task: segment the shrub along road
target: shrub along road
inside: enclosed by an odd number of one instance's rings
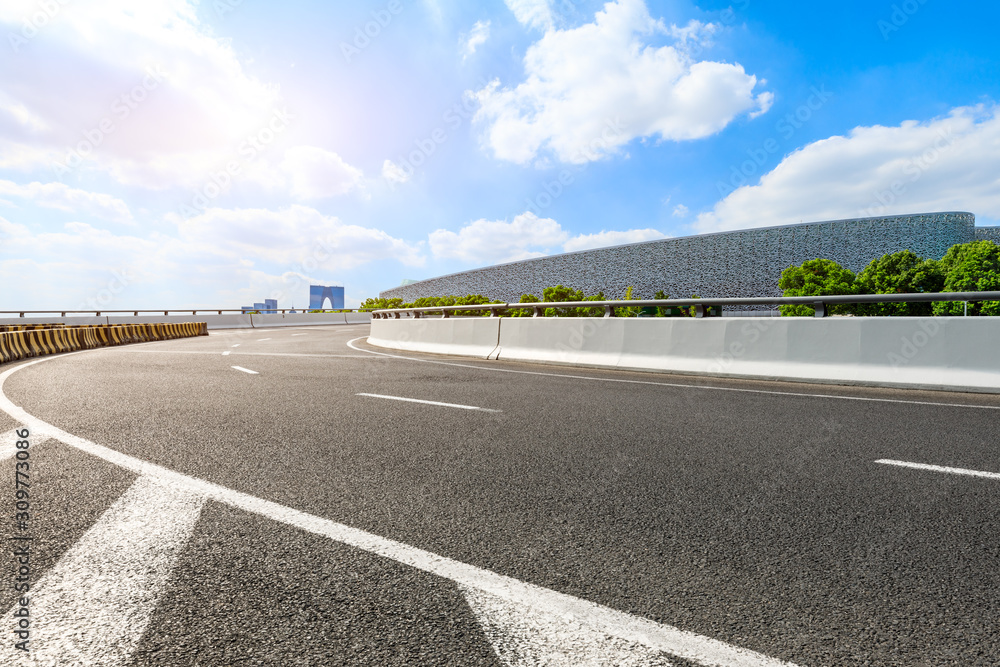
[[[546,658],[554,664],[727,665],[998,664],[1000,549],[995,518],[1000,502],[1000,479],[879,464],[885,459],[999,473],[1000,397],[741,381],[481,361],[385,351],[364,344],[367,325],[214,332],[209,337],[89,351],[6,367],[0,418],[1,493],[14,501],[15,427],[30,425],[31,490],[30,642],[37,655],[119,664],[529,664]],[[3,665],[16,657],[13,615],[5,614]],[[20,601],[12,582],[0,596],[12,613]]]

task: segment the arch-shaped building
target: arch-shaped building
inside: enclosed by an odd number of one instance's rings
[[[405,303],[426,296],[481,294],[493,300],[516,301],[525,293],[541,296],[543,288],[560,284],[592,294],[603,292],[607,298],[621,298],[630,285],[636,298],[653,298],[658,289],[673,297],[747,297],[780,296],[778,282],[781,272],[790,265],[817,258],[829,258],[857,273],[873,259],[906,249],[925,257],[941,258],[952,245],[988,238],[1000,243],[1000,227],[975,227],[975,215],[967,212],[941,212],[817,222],[688,236],[573,252],[485,267],[416,282],[383,291],[380,296],[388,298],[401,297]]]

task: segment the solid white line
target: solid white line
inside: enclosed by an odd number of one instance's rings
[[[488,371],[594,381],[659,386],[712,391],[724,391],[809,398],[818,398],[931,406],[945,407],[1000,410],[1000,406],[950,403],[837,395],[752,389],[744,388],[694,385],[689,384],[634,380],[618,378],[608,378],[500,368],[470,364],[415,358],[358,348],[352,343],[368,338],[364,336],[347,341],[347,346],[360,352],[387,357],[423,363],[428,363]],[[723,380],[738,380],[741,378],[712,378]],[[612,368],[602,370],[617,370]]]
[[[266,338],[262,339],[258,339],[258,342],[267,341],[272,339],[270,338]]]
[[[0,373],[0,409],[35,431],[44,431],[55,439],[143,476],[151,476],[168,485],[175,485],[206,497],[396,561],[450,580],[462,586],[477,589],[544,614],[560,616],[563,620],[578,623],[592,630],[636,643],[708,666],[723,667],[795,667],[791,664],[756,652],[730,645],[723,642],[547,589],[429,552],[418,548],[170,470],[78,437],[46,423],[13,404],[3,391],[3,384],[14,371],[52,359],[40,358]]]
[[[874,461],[876,463],[904,467],[923,470],[963,475],[981,477],[1000,480],[1000,473],[989,472],[925,464],[884,459]]]
[[[222,356],[227,356],[231,354],[231,351],[227,350],[222,353]]]
[[[448,403],[394,396],[365,393],[357,393],[356,396],[362,396],[417,403],[431,405],[489,412],[502,412],[502,410],[485,408],[474,406]]]
[[[260,374],[256,371],[251,370],[238,366],[231,366],[233,369],[244,372],[250,374]]]
[[[113,666],[129,664],[133,653],[150,621],[180,554],[192,534],[206,498],[193,495],[185,488],[168,485],[151,477],[140,477],[31,589],[29,606],[31,623],[30,654],[15,648],[10,638],[0,646],[0,664],[9,665],[68,664]],[[11,620],[18,607],[16,603],[4,617]]]

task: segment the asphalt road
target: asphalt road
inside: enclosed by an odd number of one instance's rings
[[[475,360],[387,351],[366,345],[367,325],[221,332],[205,337],[103,349],[50,358],[11,373],[1,388],[9,403],[74,437],[162,468],[143,468],[39,435],[31,440],[32,519],[22,534],[31,536],[31,578],[51,599],[31,613],[36,646],[120,626],[131,640],[96,650],[102,665],[481,665],[522,664],[751,665],[755,654],[798,665],[1000,665],[1000,479],[884,465],[885,459],[999,473],[1000,396],[740,381]],[[496,574],[559,593],[553,605],[587,604],[626,629],[598,632],[514,599],[481,592]],[[646,622],[756,653],[734,659],[682,658],[625,637]],[[163,468],[224,489],[206,497],[181,486],[141,486]],[[326,534],[342,525],[385,539],[388,546],[365,548]],[[16,457],[0,460],[0,497],[13,504]],[[413,547],[444,562],[422,569],[392,555]],[[0,447],[12,447],[19,420],[0,412]],[[52,611],[79,597],[78,614],[59,626]],[[3,609],[17,609],[13,582],[0,590]],[[108,581],[73,598],[75,589],[119,570]],[[3,641],[12,644],[13,616],[4,615]],[[162,518],[145,547],[135,536]],[[462,576],[448,574],[452,562],[463,564]]]

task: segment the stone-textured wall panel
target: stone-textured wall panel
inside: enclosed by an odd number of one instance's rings
[[[975,240],[990,240],[1000,245],[1000,227],[977,227],[975,230]]]
[[[950,212],[831,221],[726,232],[660,240],[557,255],[492,266],[430,279],[383,291],[381,297],[401,297],[405,303],[426,296],[481,294],[494,300],[517,301],[525,292],[540,296],[545,287],[561,284],[592,294],[603,291],[606,298],[621,298],[630,284],[635,298],[653,298],[656,291],[663,289],[670,297],[740,297],[779,296],[778,279],[785,268],[816,258],[829,258],[856,272],[865,267],[872,259],[908,248],[920,256],[939,258],[953,245],[987,237],[1000,242],[1000,228],[975,228],[975,217],[972,213]]]

